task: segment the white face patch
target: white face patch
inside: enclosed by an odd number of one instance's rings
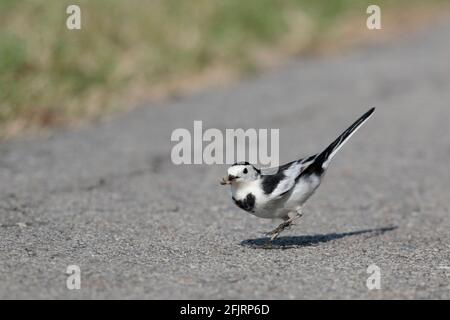
[[[229,175],[236,177],[235,181],[238,182],[249,182],[258,179],[258,172],[252,165],[246,164],[238,164],[231,166],[228,170],[228,175],[231,176]]]
[[[228,170],[228,175],[233,175],[231,176],[239,177],[243,175],[243,170],[248,166],[242,165],[237,165],[230,167]]]

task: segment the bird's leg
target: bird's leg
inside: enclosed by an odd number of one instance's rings
[[[284,232],[284,230],[292,225],[294,221],[302,216],[302,212],[301,209],[298,209],[295,214],[291,217],[287,217],[284,222],[281,223],[278,227],[271,231],[266,233],[265,235],[268,236],[270,236],[270,241],[272,241],[276,239],[283,230]]]
[[[277,238],[282,231],[285,231],[283,230],[291,225],[290,218],[288,218],[277,227],[273,230],[269,232],[265,233],[265,235],[270,237],[270,240],[268,241],[272,241]]]

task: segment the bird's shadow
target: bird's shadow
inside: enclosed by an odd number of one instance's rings
[[[365,234],[367,238],[380,235],[398,228],[398,226],[389,226],[385,227],[371,229],[367,229],[349,232],[311,235],[297,236],[288,236],[280,237],[271,242],[270,242],[268,237],[244,240],[239,244],[256,249],[287,249],[310,246],[318,245],[322,243],[347,237]]]

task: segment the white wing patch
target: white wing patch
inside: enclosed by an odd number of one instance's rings
[[[300,175],[304,168],[306,168],[313,161],[303,162],[300,160],[292,163],[293,164],[283,171],[284,177],[279,183],[272,193],[269,195],[271,199],[275,199],[281,196],[291,190],[295,186],[296,182],[296,178]]]

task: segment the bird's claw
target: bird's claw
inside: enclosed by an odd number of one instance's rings
[[[276,239],[282,231],[283,231],[287,228],[288,228],[293,224],[290,222],[283,222],[283,223],[278,226],[278,227],[271,231],[264,233],[266,236],[270,237],[270,241],[272,241]]]

